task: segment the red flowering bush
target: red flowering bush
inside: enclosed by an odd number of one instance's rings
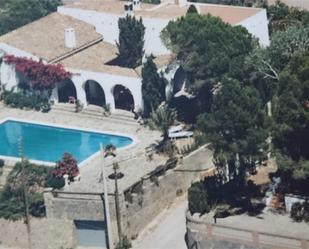
[[[79,172],[78,165],[77,167],[77,162],[72,155],[68,153],[64,153],[61,161],[58,161],[56,166],[52,173],[54,177],[61,178],[65,175],[67,174],[69,176],[69,180],[72,181],[74,180],[74,177],[78,176]]]
[[[16,71],[22,74],[28,81],[29,87],[33,89],[41,90],[45,90],[52,89],[56,86],[57,83],[67,79],[71,77],[71,73],[66,71],[61,64],[44,64],[42,61],[38,62],[32,59],[27,58],[23,57],[16,57],[12,55],[6,55],[3,61],[9,64],[14,64]]]

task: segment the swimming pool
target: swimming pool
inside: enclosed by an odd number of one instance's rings
[[[19,146],[19,141],[22,136],[23,142],[23,154],[27,159],[48,162],[55,162],[61,159],[64,152],[67,152],[73,155],[76,160],[80,163],[92,155],[99,151],[101,142],[103,145],[112,144],[117,148],[126,147],[134,141],[130,137],[125,136],[75,129],[58,127],[50,125],[30,123],[21,121],[11,120],[6,120],[0,124],[0,156],[16,157],[20,157]]]

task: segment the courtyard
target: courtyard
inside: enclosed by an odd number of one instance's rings
[[[9,108],[2,106],[0,110],[0,120],[7,118],[16,118],[22,120],[36,122],[43,122],[51,124],[75,127],[81,129],[91,129],[101,131],[128,135],[134,137],[136,142],[133,146],[116,151],[117,156],[112,159],[106,159],[105,164],[107,176],[113,172],[112,166],[113,162],[121,162],[119,171],[123,172],[124,176],[119,182],[120,189],[124,189],[129,186],[154,169],[157,165],[165,163],[167,159],[165,156],[160,156],[156,155],[150,162],[147,158],[147,151],[160,140],[160,133],[156,131],[152,131],[144,127],[137,123],[132,122],[131,124],[118,122],[102,115],[102,117],[95,116],[90,118],[79,113],[72,113],[52,111],[47,114],[34,111],[27,111]],[[65,188],[65,191],[90,192],[103,192],[103,186],[100,181],[102,161],[99,154],[86,161],[80,168],[80,181],[71,184]],[[108,180],[108,188],[110,192],[114,192],[114,180]],[[148,139],[142,139],[146,137]]]

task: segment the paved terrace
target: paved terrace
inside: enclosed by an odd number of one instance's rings
[[[0,102],[0,120],[8,117],[22,119],[29,121],[51,123],[57,125],[63,125],[70,126],[82,129],[95,129],[104,132],[112,132],[130,135],[136,137],[137,143],[133,146],[118,151],[116,159],[106,159],[104,163],[106,167],[107,176],[113,172],[112,165],[113,162],[119,162],[120,166],[120,171],[125,175],[119,182],[119,188],[124,190],[142,178],[141,177],[153,170],[159,165],[165,163],[166,159],[167,158],[155,155],[152,161],[147,160],[146,152],[146,148],[152,144],[160,140],[160,133],[148,129],[136,123],[127,124],[107,118],[95,118],[97,117],[90,118],[78,113],[61,113],[54,111],[52,111],[46,114],[34,111],[27,111],[3,107]],[[99,154],[80,168],[81,178],[80,182],[75,182],[65,188],[65,191],[90,192],[103,192],[103,184],[100,180],[102,162]],[[114,181],[108,179],[108,186],[109,192],[114,192]]]

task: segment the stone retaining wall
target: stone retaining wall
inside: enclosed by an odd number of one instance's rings
[[[74,226],[72,221],[61,219],[63,220],[55,219],[32,219],[30,225],[31,223],[31,241],[32,249],[70,249],[74,248],[76,244],[75,237]],[[17,221],[16,222],[0,219],[0,245],[17,248],[27,248],[28,243],[27,230],[23,220]]]
[[[178,193],[179,194],[186,192],[191,183],[199,178],[200,174],[208,170],[213,166],[211,151],[207,147],[203,147],[185,157],[180,161],[175,169],[169,170],[163,175],[156,178],[150,175],[144,176],[140,183],[139,190],[136,191],[132,190],[128,190],[125,194],[125,209],[123,213],[125,213],[126,227],[127,233],[131,236],[135,237],[142,228],[143,228],[176,198]],[[131,194],[130,198],[126,197]]]
[[[212,152],[205,146],[204,146],[186,156],[178,161],[176,167],[165,172],[162,176],[156,177],[150,174],[145,176],[119,195],[123,233],[129,237],[134,237],[156,216],[175,199],[178,193],[185,192],[192,182],[199,178],[200,174],[206,171],[213,166],[212,157]],[[104,220],[104,216],[103,193],[95,195],[76,193],[53,193],[48,189],[44,195],[45,202],[48,218],[61,218],[83,220]],[[111,221],[114,234],[117,234],[116,223],[115,203],[113,195],[109,195]]]

